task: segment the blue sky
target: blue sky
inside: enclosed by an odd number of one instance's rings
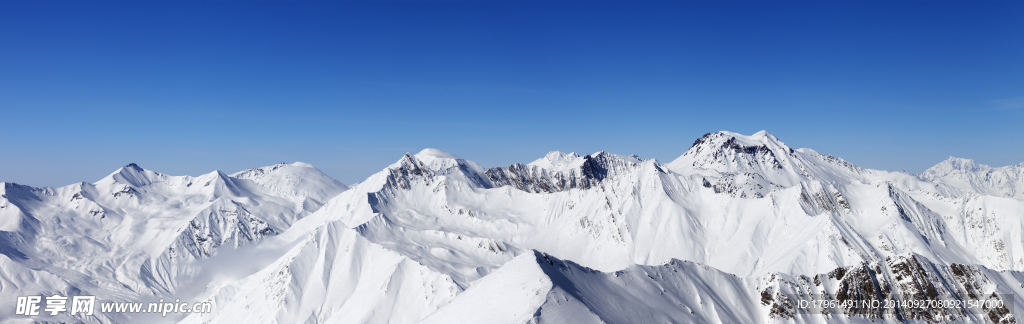
[[[491,167],[531,161],[553,150],[589,153],[602,150],[672,161],[704,133],[725,130],[748,134],[765,129],[793,147],[809,147],[869,168],[919,172],[951,155],[995,166],[1024,163],[1024,3],[1005,1],[820,1],[709,2],[461,1],[310,2],[170,1],[108,2],[1,1],[0,16],[0,180],[45,187],[95,181],[130,161],[162,173],[198,175],[217,169],[229,172],[280,162],[306,161],[345,183],[358,182],[408,153],[432,146]]]

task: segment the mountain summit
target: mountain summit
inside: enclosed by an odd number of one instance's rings
[[[810,149],[792,149],[772,134],[762,131],[749,136],[724,131],[715,133],[709,133],[700,138],[680,157],[668,164],[668,168],[680,174],[689,176],[720,192],[724,192],[743,197],[763,197],[774,189],[790,187],[806,181],[820,181],[831,183],[838,181],[864,180],[863,170],[839,158],[828,155],[822,155]]]

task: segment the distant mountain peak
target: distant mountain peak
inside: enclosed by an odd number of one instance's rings
[[[693,155],[709,149],[723,148],[738,151],[755,151],[759,148],[772,149],[782,149],[783,151],[792,152],[793,150],[775,136],[767,131],[762,130],[752,135],[748,136],[727,131],[722,131],[714,133],[708,133],[694,141],[693,146],[683,155]]]
[[[115,171],[115,173],[119,173],[123,174],[128,173],[134,174],[141,173],[148,171],[146,170],[135,163],[130,163]]]
[[[786,155],[793,154],[794,150],[774,136],[766,131],[761,131],[749,136],[727,131],[722,131],[714,133],[708,133],[696,140],[690,148],[681,156],[670,164],[676,167],[710,169],[721,171],[741,171],[749,169],[757,165],[770,169],[781,169]]]
[[[744,135],[727,131],[706,134],[700,138],[682,155],[667,165],[669,169],[677,173],[698,178],[706,188],[714,188],[716,192],[726,192],[739,197],[761,197],[768,194],[776,187],[787,188],[809,180],[830,182],[861,177],[862,169],[839,158],[828,155],[822,155],[810,149],[794,150],[768,131],[760,131],[752,135]]]
[[[295,197],[309,197],[321,201],[330,198],[347,189],[346,185],[328,176],[310,164],[301,162],[295,162],[290,164],[282,163],[242,171],[229,175],[233,178],[249,180],[266,188],[286,196]],[[221,175],[227,178],[228,175]]]
[[[978,163],[971,159],[950,157],[917,175],[920,180],[940,182],[956,187],[967,188],[978,193],[1024,200],[1024,163],[1000,167],[993,167]]]
[[[971,159],[954,157],[950,156],[948,158],[926,170],[919,175],[920,178],[929,180],[954,174],[960,174],[975,173],[990,169],[992,168],[988,166],[980,164]]]
[[[415,154],[406,153],[400,161],[391,167],[401,166],[406,168],[417,169],[417,165],[433,172],[447,173],[446,169],[457,168],[463,165],[474,165],[473,169],[483,170],[479,166],[475,166],[475,164],[450,153],[438,149],[430,148],[426,148]]]
[[[941,162],[947,165],[958,170],[969,171],[976,171],[982,169],[986,169],[990,166],[979,164],[975,161],[971,159],[952,157],[952,156]]]
[[[559,171],[568,169],[577,168],[584,162],[581,156],[574,152],[571,152],[567,154],[560,151],[551,151],[542,158],[536,160],[526,165],[538,167],[544,169]]]
[[[461,159],[454,155],[438,149],[432,148],[425,148],[415,155],[416,157],[421,158],[431,158],[452,159]]]
[[[560,151],[552,151],[548,153],[547,153],[544,158],[550,160],[560,159],[571,158],[576,158],[580,156],[577,153],[573,152],[568,153],[564,153]]]
[[[111,183],[119,183],[137,187],[145,186],[151,183],[157,177],[161,176],[161,174],[152,171],[146,170],[135,163],[130,163],[115,171],[100,181],[100,183],[106,182]]]

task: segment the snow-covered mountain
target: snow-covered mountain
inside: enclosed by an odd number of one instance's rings
[[[256,244],[267,237],[283,232],[294,222],[319,209],[322,203],[348,188],[307,164],[297,163],[292,165],[282,164],[244,171],[232,176],[217,171],[200,176],[171,176],[144,169],[135,164],[127,165],[95,183],[80,183],[58,188],[37,188],[3,182],[0,194],[0,240],[3,268],[0,308],[15,310],[16,295],[94,295],[111,301],[173,299],[203,286],[194,286],[214,275],[199,262],[217,255],[225,249],[232,250]],[[121,314],[100,314],[93,318],[80,318],[85,321],[122,322],[132,318]],[[45,320],[69,320],[58,315]]]
[[[945,184],[953,187],[965,189],[979,194],[1011,198],[1024,201],[1024,163],[996,168],[979,164],[969,159],[951,157],[946,160],[920,174],[919,179]]]
[[[1024,234],[1024,203],[1020,198],[1021,165],[996,169],[949,160],[919,175],[866,169],[809,149],[794,149],[764,131],[748,136],[728,132],[708,133],[672,163],[602,152],[585,155],[555,152],[530,163],[490,169],[433,148],[407,155],[365,180],[348,188],[306,164],[275,165],[227,175],[217,172],[197,177],[171,177],[129,165],[94,184],[79,184],[53,189],[5,184],[0,207],[0,305],[12,309],[16,296],[87,292],[107,301],[154,301],[161,298],[211,302],[213,313],[156,315],[107,313],[93,316],[35,318],[106,322],[180,321],[190,323],[597,323],[710,322],[714,323],[919,321],[1016,322],[1013,312],[1024,304]],[[810,298],[865,302],[896,303],[898,307],[801,309],[796,301]],[[926,299],[1001,301],[1003,306],[978,309],[906,306],[905,302]]]

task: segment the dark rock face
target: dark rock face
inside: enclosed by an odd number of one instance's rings
[[[723,145],[723,148],[728,149],[737,153],[753,156],[758,160],[764,161],[768,161],[773,169],[781,169],[782,167],[780,163],[776,157],[774,152],[765,145],[749,146],[744,146],[737,143],[735,137],[728,139]]]
[[[581,168],[582,173],[586,179],[590,179],[599,182],[607,178],[609,171],[608,167],[615,162],[606,154],[600,154],[595,157],[590,155],[584,156],[584,162]]]
[[[199,215],[192,219],[171,245],[156,259],[146,261],[139,271],[144,274],[143,279],[153,287],[163,291],[171,291],[176,288],[172,284],[172,279],[181,269],[182,264],[188,261],[206,259],[216,255],[220,246],[228,246],[234,248],[254,244],[266,238],[279,234],[281,230],[273,227],[264,220],[248,211],[240,204],[232,202],[205,210]]]
[[[401,159],[401,165],[397,168],[388,169],[389,173],[387,177],[386,187],[398,188],[407,190],[411,188],[410,183],[413,180],[418,177],[424,177],[432,180],[432,173],[427,170],[421,161],[418,160],[410,154],[408,153]]]
[[[797,309],[801,301],[816,300],[832,303],[839,307],[828,307],[812,310],[824,314],[838,314],[869,319],[889,318],[903,321],[910,320],[938,323],[952,321],[990,321],[996,323],[1016,323],[1014,316],[1006,306],[1013,302],[998,294],[992,281],[980,270],[974,266],[957,264],[942,266],[934,264],[922,257],[912,255],[889,258],[883,262],[863,263],[859,266],[838,268],[826,274],[817,275],[813,279],[802,276],[795,278],[772,275],[768,286],[761,291],[761,305],[769,310],[769,316],[775,319],[792,319],[803,310]],[[965,305],[975,302],[985,307],[947,307],[929,304],[928,301],[948,301]]]
[[[765,192],[778,186],[776,186],[759,174],[755,173],[746,172],[744,173],[724,173],[724,177],[717,178],[713,177],[709,179],[706,177],[701,180],[704,187],[713,189],[717,193],[722,193],[741,198],[763,198]],[[766,186],[760,183],[768,184]]]
[[[712,133],[706,133],[700,138],[699,138],[696,140],[694,142],[691,146],[691,148],[696,147],[701,144],[705,142],[711,137]]]
[[[628,161],[608,153],[601,152],[596,154],[584,156],[582,165],[577,169],[560,172],[522,164],[516,164],[506,167],[492,168],[486,171],[486,175],[494,187],[511,186],[523,191],[535,193],[547,193],[565,191],[573,189],[588,189],[596,186],[606,179],[610,179],[634,169],[638,166],[635,162]]]
[[[752,168],[755,164],[764,164],[771,169],[778,170],[783,168],[774,151],[764,144],[748,146],[740,144],[735,137],[724,133],[708,133],[694,142],[690,149],[685,152],[683,156],[705,156],[694,163],[694,167],[705,167],[710,164],[740,163]],[[794,152],[791,148],[786,152],[780,152],[780,154],[793,154]]]
[[[575,188],[580,188],[585,189],[590,187],[590,182],[574,170],[566,173],[562,172],[554,172],[533,166],[521,164],[515,164],[508,167],[496,168],[492,168],[486,171],[486,175],[491,182],[496,186],[503,186],[508,185],[523,191],[535,193],[546,193],[564,191]]]

